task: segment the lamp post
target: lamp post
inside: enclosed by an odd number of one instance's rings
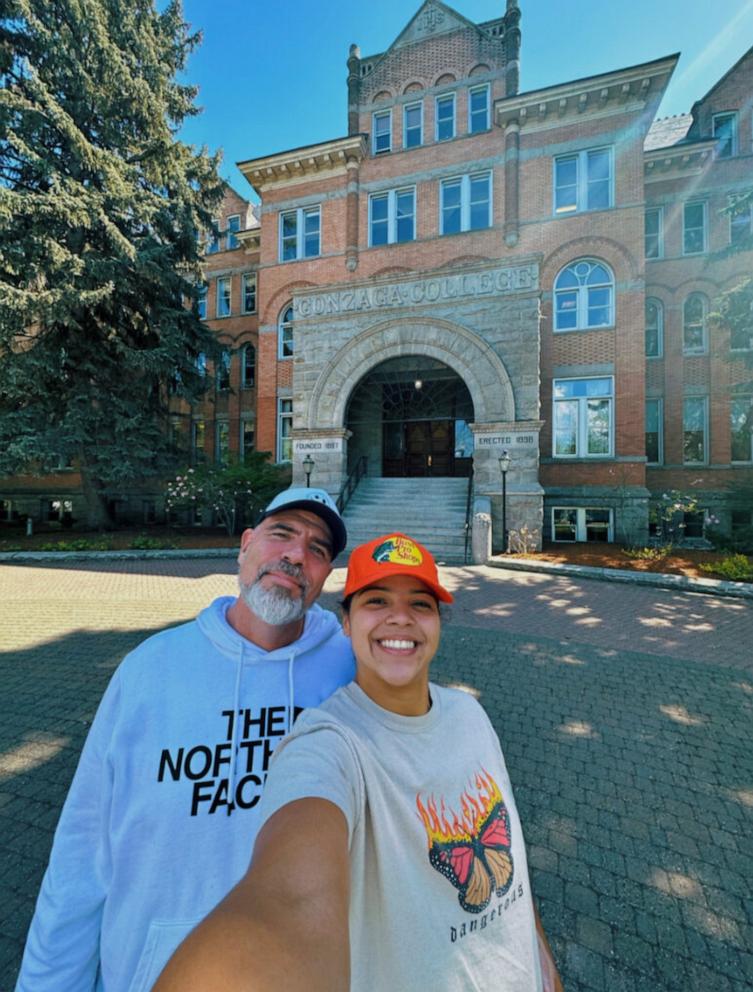
[[[503,553],[507,553],[508,549],[508,534],[506,522],[506,504],[507,500],[506,493],[506,476],[510,466],[511,459],[507,450],[503,450],[498,458],[499,466],[502,476],[502,517],[503,539]]]
[[[308,453],[302,463],[306,478],[306,488],[310,488],[310,477],[312,473],[315,466],[315,462]]]

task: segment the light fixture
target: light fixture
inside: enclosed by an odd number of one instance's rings
[[[310,455],[311,454],[307,454],[302,463],[306,478],[306,488],[310,488],[310,477],[316,464]]]
[[[502,520],[503,542],[503,553],[507,553],[508,549],[508,533],[506,523],[506,504],[507,500],[506,491],[506,476],[510,466],[511,460],[509,453],[506,449],[501,452],[498,458],[499,467],[502,475]]]
[[[414,388],[417,390],[421,390],[423,385],[423,383],[421,379],[416,379],[414,382]]]

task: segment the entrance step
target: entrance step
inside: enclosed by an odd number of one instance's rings
[[[465,554],[465,520],[468,485],[468,478],[376,478],[364,477],[345,508],[344,517],[348,533],[348,553],[359,544],[391,531],[404,533],[414,538],[427,547],[439,562],[454,564],[463,563]]]

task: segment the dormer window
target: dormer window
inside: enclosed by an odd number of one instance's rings
[[[726,112],[713,115],[712,124],[713,135],[718,141],[716,152],[717,158],[728,158],[737,154],[737,112]]]

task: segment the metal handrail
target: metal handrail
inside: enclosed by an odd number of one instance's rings
[[[473,482],[473,466],[471,466],[468,482],[468,486],[466,506],[465,527],[465,535],[464,564],[468,563],[469,544],[471,537],[471,516],[472,504]]]
[[[361,478],[367,474],[367,455],[361,455],[355,467],[348,477],[339,494],[336,503],[338,511],[342,514],[348,502],[356,488]]]

